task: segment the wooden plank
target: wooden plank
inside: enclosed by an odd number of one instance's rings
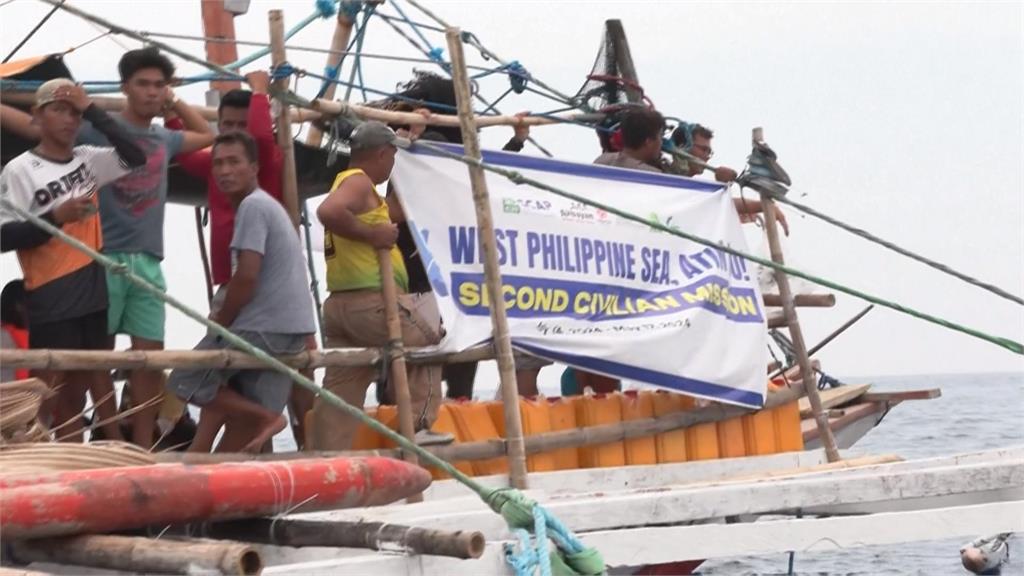
[[[819,395],[822,403],[822,408],[826,410],[849,402],[857,398],[866,392],[871,387],[870,383],[860,385],[845,385],[820,391]],[[799,404],[801,418],[809,418],[813,416],[809,400],[802,398]]]
[[[906,499],[965,494],[1013,488],[1024,485],[1024,463],[992,463],[892,472],[884,470],[869,472],[850,470],[823,477],[776,479],[745,483],[633,491],[595,496],[564,496],[539,499],[547,509],[574,531],[610,530],[627,526],[664,525],[751,514],[781,513],[817,506],[870,503],[884,505]],[[458,508],[441,502],[430,502],[400,507],[325,512],[314,515],[317,519],[338,519],[394,522],[446,530],[480,530],[490,539],[509,537],[505,522],[478,501],[458,502]]]
[[[605,561],[611,568],[687,560],[695,558],[721,558],[747,555],[781,553],[785,551],[812,552],[843,550],[865,546],[902,543],[959,537],[968,538],[982,533],[1024,531],[1024,502],[1015,501],[905,512],[897,512],[848,517],[792,519],[739,523],[623,529],[577,534],[584,543],[601,551]],[[305,574],[314,572],[349,575],[368,574],[414,576],[432,574],[512,574],[511,569],[504,562],[500,542],[490,542],[480,560],[469,561],[423,556],[376,555],[341,553],[313,560],[299,551],[263,552],[269,564],[263,574]]]
[[[887,402],[913,400],[926,400],[935,399],[941,397],[941,389],[937,388],[889,392],[869,392],[858,398],[862,402]]]
[[[595,491],[609,492],[630,489],[645,489],[718,480],[733,476],[813,466],[825,463],[823,453],[803,451],[760,456],[651,465],[585,469],[531,473],[531,488],[548,496]],[[428,501],[466,496],[467,488],[453,480],[434,481],[424,494]],[[477,481],[487,486],[508,487],[506,474],[476,477]]]
[[[798,294],[794,295],[794,305],[798,307],[834,307],[836,300],[834,294]],[[762,299],[766,307],[781,307],[783,302],[780,294],[763,294]]]
[[[845,550],[856,547],[931,540],[1024,530],[1024,501],[1008,502],[917,511],[817,519],[792,519],[746,523],[644,528],[628,530],[605,531],[580,535],[583,542],[602,551],[606,563],[613,566],[659,563],[699,558],[718,558],[792,551],[801,552],[819,552]]]

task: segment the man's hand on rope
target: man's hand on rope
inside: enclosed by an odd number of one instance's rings
[[[70,198],[53,210],[53,217],[58,225],[79,221],[95,213],[95,206],[90,195]]]
[[[521,122],[524,118],[530,115],[530,111],[523,111],[514,115],[520,122],[520,123],[514,125],[514,134],[513,138],[521,144],[526,142],[530,135],[530,126]]]

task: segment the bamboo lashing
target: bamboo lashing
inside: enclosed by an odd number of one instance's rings
[[[209,524],[206,529],[206,536],[293,547],[304,547],[308,546],[354,548],[439,556],[467,559],[480,558],[487,542],[480,531],[450,531],[375,522],[327,521],[286,519],[253,519]]]
[[[527,489],[527,471],[514,362],[505,306],[490,306],[493,340],[496,348],[500,379],[500,392],[503,400],[505,427],[508,446],[507,456],[509,465],[510,485],[518,489]],[[492,303],[502,301],[502,283],[488,189],[483,169],[478,166],[468,165],[481,247],[484,257],[484,270],[486,287]],[[466,69],[460,30],[449,27],[445,32],[451,60],[451,71],[465,153],[469,158],[482,159],[477,133],[478,125],[473,111],[469,80]]]
[[[330,49],[332,52],[327,56],[326,69],[334,69],[338,68],[345,55],[343,51],[346,50],[353,28],[353,21],[344,10],[339,10],[337,14],[336,23]],[[322,144],[323,133],[314,123],[309,126],[305,142],[307,146],[318,147]],[[333,82],[327,82],[322,98],[328,100],[332,100],[336,91],[337,84]]]
[[[277,144],[283,155],[282,178],[282,201],[296,229],[299,224],[299,211],[297,187],[297,177],[289,107],[286,102],[279,101],[280,109],[277,118],[276,132],[277,136]],[[269,10],[268,15],[272,61],[272,65],[276,68],[286,63],[284,19],[282,10]],[[287,90],[289,78],[285,77],[274,81],[273,85],[278,89]]]
[[[388,382],[388,386],[393,386],[397,405],[400,433],[411,442],[415,442],[415,428],[413,420],[410,392],[403,348],[401,321],[399,317],[396,285],[394,281],[394,273],[389,250],[378,250],[377,254],[381,281],[381,290],[385,309],[391,361]],[[407,452],[402,455],[406,461],[417,465],[417,458],[413,453]],[[411,503],[422,502],[423,498],[422,494],[415,494],[406,500]]]
[[[651,436],[700,424],[716,422],[749,414],[755,411],[744,408],[716,403],[706,407],[662,416],[532,435],[525,437],[523,447],[525,454],[534,454],[567,448],[574,448]],[[178,453],[164,453],[155,455],[160,462],[183,462],[196,464],[256,460],[274,460],[319,457],[352,456],[375,456],[398,457],[401,451],[397,449],[339,452],[301,452],[262,454],[225,453],[213,454]],[[482,441],[425,448],[448,462],[468,460],[483,460],[506,456],[509,451],[509,443],[503,438]],[[801,386],[794,386],[769,394],[762,409],[768,410],[798,400],[805,394]]]
[[[13,557],[21,562],[44,562],[105,569],[136,573],[189,574],[204,572],[244,575],[259,574],[263,568],[263,562],[259,553],[250,545],[238,542],[189,540],[185,541],[139,537],[104,535],[84,535],[78,536],[14,541],[10,543]]]
[[[840,455],[830,427],[828,417],[823,408],[818,392],[816,378],[810,360],[795,307],[793,296],[788,277],[783,271],[776,269],[774,273],[778,287],[784,314],[802,374],[803,386],[811,406],[828,462],[840,461]],[[761,197],[765,222],[765,229],[769,244],[772,261],[780,264],[785,264],[776,222],[775,204],[768,192],[761,192]],[[763,134],[761,128],[754,128],[752,137],[755,143],[763,142]]]

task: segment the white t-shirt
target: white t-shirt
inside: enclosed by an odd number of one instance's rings
[[[49,212],[72,198],[88,197],[97,212],[100,187],[123,176],[130,171],[115,150],[109,147],[76,146],[69,161],[63,162],[47,159],[29,150],[9,162],[0,174],[0,198],[36,216]],[[30,294],[30,316],[34,323],[75,317],[106,306],[105,284],[97,287],[95,270],[85,268],[92,262],[89,256],[57,238],[33,248],[17,250],[25,285]],[[62,231],[96,250],[102,249],[102,233],[98,212],[91,216],[61,225]],[[22,221],[21,217],[0,205],[0,224]]]

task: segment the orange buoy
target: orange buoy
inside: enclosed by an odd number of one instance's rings
[[[145,526],[257,517],[290,512],[302,512],[389,504],[423,491],[431,482],[430,474],[424,469],[396,459],[370,457],[366,458],[334,458],[189,466],[177,464],[72,471],[25,479],[20,485],[14,477],[4,479],[9,486],[0,491],[0,525],[6,538],[32,538],[133,529]]]

